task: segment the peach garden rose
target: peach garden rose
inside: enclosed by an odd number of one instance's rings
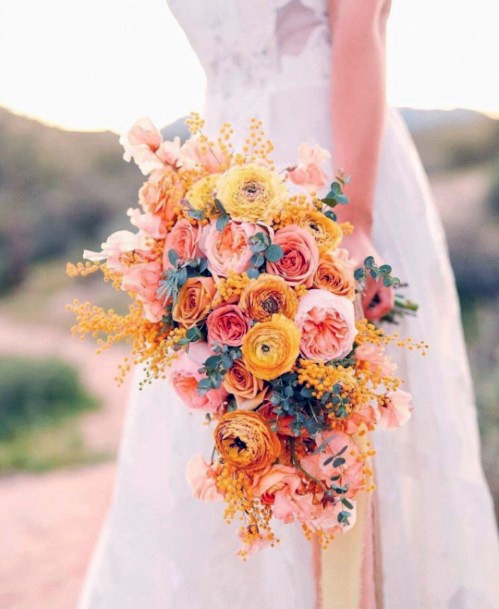
[[[315,359],[326,361],[344,358],[351,352],[355,336],[357,332],[355,320],[353,303],[345,297],[341,297],[321,289],[311,289],[300,299],[296,322],[302,333],[300,346],[301,352],[306,358]]]
[[[246,222],[237,222],[229,221],[222,231],[217,230],[216,222],[211,223],[203,230],[203,246],[208,262],[208,267],[211,272],[218,276],[226,277],[229,270],[239,273],[246,271],[250,267],[253,254],[251,250],[250,238],[262,231],[262,227],[254,223]]]

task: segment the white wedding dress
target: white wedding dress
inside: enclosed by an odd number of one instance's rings
[[[499,550],[491,498],[482,473],[475,409],[456,293],[443,231],[418,157],[403,122],[394,110],[388,112],[375,204],[374,240],[383,258],[393,264],[397,275],[410,283],[409,296],[421,305],[417,318],[403,322],[400,333],[425,340],[432,345],[426,360],[416,353],[401,352],[396,356],[416,407],[412,420],[397,433],[381,432],[375,437],[380,516],[384,609],[497,609],[499,605]],[[87,579],[79,609],[313,609],[316,605],[311,545],[302,536],[299,526],[284,526],[279,532],[282,541],[278,548],[265,550],[244,564],[235,554],[238,544],[233,529],[222,521],[223,504],[203,504],[193,499],[185,481],[185,462],[202,447],[208,456],[212,440],[200,417],[191,414],[179,403],[166,383],[159,381],[142,391],[133,390],[120,456],[114,500]],[[170,0],[170,7],[186,33],[207,74],[206,118],[215,131],[223,121],[232,121],[236,133],[244,133],[250,116],[260,117],[276,146],[275,156],[280,166],[293,164],[299,143],[305,141],[331,148],[330,81],[330,37],[325,0]]]

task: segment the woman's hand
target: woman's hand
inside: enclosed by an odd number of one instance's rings
[[[394,302],[394,292],[393,288],[384,286],[382,281],[376,281],[368,274],[366,280],[366,289],[362,298],[362,305],[366,318],[371,321],[378,320],[388,313],[393,308]],[[357,229],[350,235],[345,237],[342,244],[348,249],[351,258],[355,260],[357,266],[363,265],[365,259],[369,256],[374,256],[377,266],[381,266],[383,262],[379,254],[373,244],[368,232],[361,229]]]

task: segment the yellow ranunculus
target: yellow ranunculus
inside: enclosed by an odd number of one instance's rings
[[[257,413],[253,412],[236,410],[223,415],[214,432],[216,447],[221,457],[228,463],[239,469],[243,470],[249,474],[261,474],[276,460],[280,453],[281,449],[279,438],[269,427],[265,420]]]
[[[247,369],[257,378],[265,380],[272,380],[291,370],[299,354],[301,333],[295,323],[283,315],[274,315],[271,320],[257,323],[248,331],[243,340],[242,348],[243,360]]]
[[[227,212],[234,220],[258,222],[256,221],[269,221],[280,208],[287,193],[285,187],[278,174],[262,166],[255,164],[249,164],[242,166],[233,166],[222,175],[218,183],[217,196]]]
[[[298,310],[298,299],[295,291],[280,277],[268,274],[261,274],[256,280],[252,281],[246,286],[241,295],[239,306],[249,319],[261,322],[269,320],[275,314],[281,314],[293,320]]]
[[[190,205],[196,210],[205,211],[209,214],[214,209],[215,203],[215,191],[216,191],[219,178],[219,174],[211,174],[201,179],[193,184],[186,194],[186,198]]]
[[[343,238],[343,234],[341,228],[338,223],[332,220],[319,210],[310,210],[297,219],[295,223],[306,230],[313,235],[316,241],[318,248],[323,252],[337,248]]]

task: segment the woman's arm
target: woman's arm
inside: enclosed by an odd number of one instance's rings
[[[351,221],[356,227],[355,233],[346,242],[353,255],[361,262],[369,255],[374,255],[378,263],[382,263],[371,242],[372,212],[386,104],[385,59],[386,23],[390,7],[390,0],[329,0],[332,40],[332,82],[331,93],[334,161],[337,168],[342,168],[353,178],[347,190],[351,203],[338,211],[341,221]],[[367,318],[372,319],[381,317],[393,307],[393,291],[369,280],[363,303]]]

